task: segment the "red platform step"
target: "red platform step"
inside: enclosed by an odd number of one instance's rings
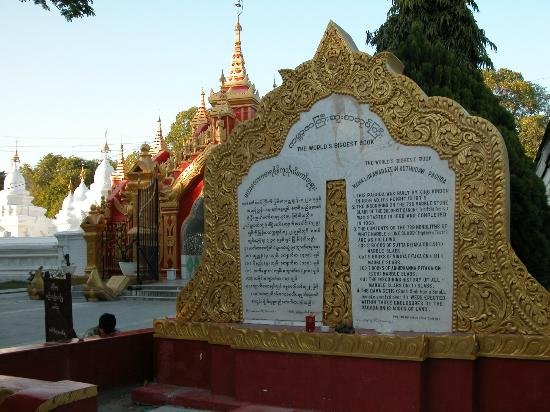
[[[0,375],[0,386],[3,390],[3,396],[0,397],[0,412],[23,412],[46,411],[69,412],[95,412],[97,409],[97,389],[96,385],[85,383],[66,380],[54,382],[10,376]]]

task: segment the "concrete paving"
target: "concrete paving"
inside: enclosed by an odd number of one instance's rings
[[[209,412],[209,410],[180,407],[170,406],[147,406],[134,404],[131,399],[131,391],[134,387],[123,387],[99,392],[98,397],[98,412],[119,412],[123,411],[136,412]]]
[[[99,316],[106,312],[115,314],[117,321],[117,330],[125,331],[152,327],[153,319],[175,316],[176,301],[150,301],[144,300],[136,301],[120,300],[105,302],[89,302],[73,299],[73,327],[78,336],[83,336],[88,329],[97,325]],[[45,342],[45,329],[44,300],[30,300],[26,292],[0,294],[0,348],[39,343]]]
[[[82,299],[73,299],[73,326],[78,336],[83,336],[87,329],[97,325],[99,316],[106,312],[115,314],[117,321],[117,330],[125,331],[152,327],[153,318],[174,317],[176,306],[176,301],[122,300],[106,302],[87,302]],[[9,347],[40,343],[45,342],[45,333],[44,300],[30,300],[26,291],[11,290],[0,293],[0,349]],[[178,411],[193,412],[206,411],[197,409],[166,406],[160,407],[136,405],[132,403],[130,393],[132,388],[126,387],[99,392],[98,401],[98,412],[116,412],[123,411],[146,412],[152,411],[165,412]]]

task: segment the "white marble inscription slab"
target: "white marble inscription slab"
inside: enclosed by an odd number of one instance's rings
[[[347,193],[349,233],[351,262],[352,304],[354,324],[358,327],[386,331],[451,332],[453,276],[454,202],[454,174],[432,149],[424,147],[407,147],[394,143],[381,150],[374,150],[366,155],[362,165],[356,167],[346,185]]]
[[[316,313],[319,317],[322,312],[323,287],[324,223],[325,184],[318,178],[308,162],[290,158],[268,159],[255,164],[238,189],[239,205],[241,273],[244,321],[251,322],[262,320],[290,322],[303,322],[307,314]]]
[[[239,205],[242,287],[245,319],[300,320],[309,312],[322,313],[326,181],[345,179],[347,197],[353,320],[356,327],[385,331],[451,332],[453,274],[455,177],[447,162],[429,147],[400,145],[391,137],[381,119],[364,104],[359,104],[352,96],[332,95],[318,102],[291,127],[280,155],[272,159],[255,163],[239,188]],[[303,208],[312,213],[303,225],[288,211],[276,209],[292,199],[298,199]],[[314,277],[316,294],[311,296],[312,304],[294,298],[275,302],[273,297],[287,298],[290,290],[308,290]],[[316,188],[310,191],[305,181],[296,174],[284,176],[280,170],[296,167],[309,177]],[[285,236],[292,236],[289,231],[296,230],[297,241],[291,241],[271,227],[287,221]],[[282,259],[276,254],[290,246],[291,253]],[[313,255],[301,256],[310,244],[314,244]],[[316,276],[300,276],[301,270],[309,270]]]

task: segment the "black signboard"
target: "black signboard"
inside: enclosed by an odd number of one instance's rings
[[[44,278],[45,325],[47,342],[68,340],[76,336],[73,329],[72,314],[71,276],[72,275],[54,271],[46,271]]]

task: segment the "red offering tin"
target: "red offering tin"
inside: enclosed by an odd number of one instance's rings
[[[313,332],[315,329],[315,314],[305,315],[305,328],[306,332]]]

